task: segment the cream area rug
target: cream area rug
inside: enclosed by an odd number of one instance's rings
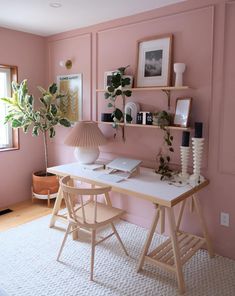
[[[137,261],[146,238],[147,230],[132,224],[122,221],[117,224],[117,228],[130,255],[128,258],[125,254],[114,236],[96,247],[94,282],[89,281],[90,261],[90,244],[86,239],[82,242],[74,241],[69,237],[61,257],[61,264],[55,260],[64,232],[58,229],[52,229],[48,228],[50,216],[47,216],[4,232],[0,233],[0,290],[3,289],[10,296],[100,296],[108,295],[113,296],[173,296],[178,294],[176,278],[172,275],[146,263],[141,273],[136,272]],[[217,255],[214,259],[210,259],[206,250],[199,250],[184,267],[184,272],[187,291],[185,295],[200,296],[235,296],[235,261]],[[152,248],[164,241],[164,237],[156,234]]]

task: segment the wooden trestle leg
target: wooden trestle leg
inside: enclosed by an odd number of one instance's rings
[[[214,253],[211,242],[208,231],[207,227],[203,214],[200,203],[195,193],[193,197],[195,209],[199,218],[199,219],[201,226],[204,238],[205,238],[206,243],[210,258],[212,258],[214,257]]]
[[[175,270],[177,278],[179,290],[182,295],[185,291],[185,286],[182,268],[181,258],[180,257],[180,253],[177,236],[177,229],[175,221],[174,213],[173,208],[167,208],[169,223],[170,232],[172,247],[173,252],[174,256]]]
[[[139,260],[137,268],[137,272],[139,272],[141,270],[144,263],[145,256],[147,255],[148,251],[149,248],[154,234],[155,230],[156,229],[159,218],[159,212],[160,210],[158,205],[156,205],[156,208],[154,216],[151,227],[149,230],[149,231],[146,242],[145,243],[144,247]]]

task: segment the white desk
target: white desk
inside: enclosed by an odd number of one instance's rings
[[[118,183],[104,181],[98,177],[106,172],[102,170],[94,171],[82,168],[75,162],[70,164],[62,165],[48,168],[48,172],[53,173],[61,177],[69,174],[73,179],[83,181],[95,185],[111,185],[114,191],[147,200],[155,204],[156,208],[151,227],[139,261],[137,271],[141,270],[145,260],[176,274],[180,292],[184,294],[185,287],[182,269],[182,265],[190,259],[195,253],[199,249],[206,243],[210,256],[214,256],[206,225],[196,193],[209,183],[207,180],[193,188],[188,185],[180,187],[175,186],[160,180],[160,175],[155,174],[152,169],[140,168],[140,174]],[[180,225],[187,198],[191,203],[191,209],[195,208],[200,221],[204,237],[201,237],[180,231]],[[165,208],[167,211],[170,230],[170,238],[150,253],[148,251],[156,228],[160,217],[161,223],[161,230],[164,231]],[[65,219],[59,214],[62,198],[61,190],[59,191],[51,217],[50,227],[54,226],[57,219]],[[181,201],[181,206],[178,219],[176,224],[173,207]]]

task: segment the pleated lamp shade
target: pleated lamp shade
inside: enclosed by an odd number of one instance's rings
[[[99,155],[99,148],[98,146],[106,144],[107,141],[103,134],[96,123],[91,121],[81,121],[76,124],[71,131],[65,140],[65,145],[76,147],[74,153],[76,158],[80,163],[87,164],[93,163],[97,159]]]

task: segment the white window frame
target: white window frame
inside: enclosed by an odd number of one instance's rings
[[[13,131],[10,125],[11,124],[4,124],[4,120],[5,116],[7,113],[7,105],[2,102],[0,102],[0,134],[0,149],[11,148],[13,147]],[[5,97],[10,97],[11,95],[11,71],[10,67],[2,68],[0,66],[0,74],[5,74],[5,84],[3,88],[4,90],[0,93],[0,97],[4,96]],[[1,135],[3,132],[4,136]],[[1,89],[1,84],[0,87]]]

